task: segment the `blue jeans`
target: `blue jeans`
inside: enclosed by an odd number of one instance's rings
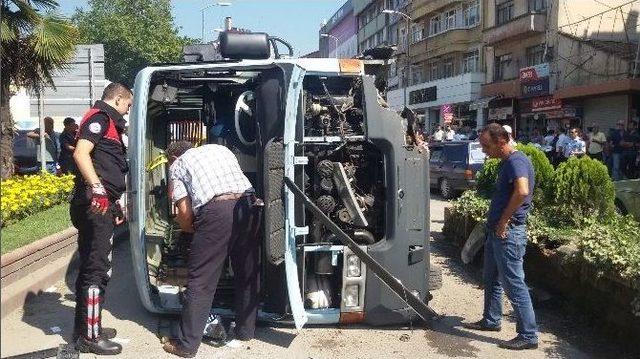
[[[613,181],[617,181],[622,179],[622,170],[621,166],[622,158],[622,153],[613,153],[612,156],[612,171]]]
[[[516,330],[520,338],[532,343],[538,343],[537,331],[538,330],[530,296],[525,280],[523,265],[523,257],[526,251],[527,239],[525,225],[509,225],[506,239],[501,239],[497,237],[494,230],[487,229],[487,236],[485,241],[483,274],[484,284],[484,306],[483,319],[487,326],[500,326],[502,317],[502,298],[503,288],[513,307],[517,322]]]

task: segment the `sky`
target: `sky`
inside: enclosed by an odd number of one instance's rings
[[[318,34],[322,21],[328,19],[341,7],[345,0],[224,0],[232,5],[223,7],[215,6],[205,10],[205,40],[209,41],[218,36],[212,29],[222,28],[225,16],[231,16],[233,27],[245,28],[258,32],[266,32],[270,35],[277,36],[289,42],[294,48],[294,55],[299,56],[314,51],[318,49]],[[194,38],[201,38],[201,8],[218,2],[211,0],[171,0],[175,25],[180,28],[180,34]],[[58,0],[62,15],[71,16],[77,7],[87,8],[87,0]]]

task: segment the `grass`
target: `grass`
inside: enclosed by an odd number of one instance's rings
[[[69,215],[69,204],[64,204],[58,205],[32,215],[18,222],[3,227],[0,232],[1,238],[0,246],[2,255],[47,236],[61,231],[71,226]]]

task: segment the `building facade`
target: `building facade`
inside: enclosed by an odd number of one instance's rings
[[[550,1],[540,0],[485,0],[483,37],[486,68],[486,81],[481,90],[481,106],[486,106],[485,112],[488,121],[511,125],[518,136],[528,136],[536,129],[545,131],[563,127],[576,126],[585,128],[596,122],[605,131],[619,120],[629,121],[637,117],[637,93],[640,89],[633,73],[638,46],[637,25],[637,5],[626,1],[610,1],[605,4],[595,1],[563,0]]]
[[[357,31],[357,20],[354,14],[352,0],[347,0],[343,5],[321,28],[319,34],[319,57],[328,58],[336,57],[337,58],[352,58],[358,54]]]

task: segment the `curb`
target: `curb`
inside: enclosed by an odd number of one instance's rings
[[[1,307],[1,318],[23,306],[27,298],[44,290],[64,277],[65,273],[77,263],[75,254],[77,247],[77,230],[71,227],[63,231],[43,238],[26,246],[19,248],[0,257],[1,267],[0,271],[2,292]]]

